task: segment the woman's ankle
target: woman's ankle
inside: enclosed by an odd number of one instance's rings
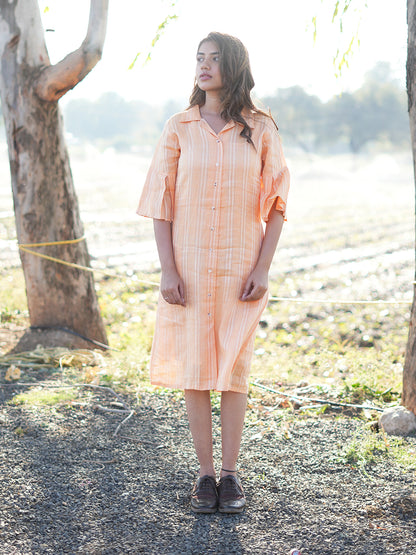
[[[206,475],[216,477],[216,473],[214,467],[209,465],[205,466],[201,466],[199,472],[199,477],[206,476]]]
[[[228,475],[236,476],[237,474],[237,470],[235,465],[230,465],[227,467],[223,467],[221,468],[220,477],[221,478]]]

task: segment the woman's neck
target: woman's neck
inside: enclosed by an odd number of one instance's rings
[[[202,108],[204,113],[210,114],[221,115],[221,102],[219,94],[213,91],[206,91],[205,102]]]

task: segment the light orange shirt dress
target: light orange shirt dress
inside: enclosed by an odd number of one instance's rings
[[[247,278],[256,264],[264,235],[262,221],[267,221],[270,210],[277,197],[277,209],[285,211],[289,182],[289,176],[276,127],[269,117],[252,112],[243,114],[252,131],[253,146],[240,136],[243,126],[230,120],[217,135],[200,115],[199,107],[195,106],[170,118],[166,124],[152,160],[137,211],[141,216],[172,221],[172,237],[176,267],[184,282],[186,307],[169,304],[159,295],[155,332],[152,349],[150,367],[152,384],[170,388],[246,392],[257,324],[268,300],[267,292],[259,301],[243,302],[239,300]]]

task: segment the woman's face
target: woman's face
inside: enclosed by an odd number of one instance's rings
[[[201,44],[197,53],[196,78],[199,88],[205,91],[218,91],[223,88],[221,73],[220,74],[219,51],[217,44],[211,41],[206,41]]]

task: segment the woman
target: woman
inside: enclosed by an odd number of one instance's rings
[[[238,39],[221,33],[210,33],[198,46],[195,84],[188,109],[170,118],[166,124],[152,161],[137,212],[154,220],[154,230],[162,271],[156,325],[150,366],[152,383],[166,387],[184,389],[189,423],[200,468],[191,496],[191,509],[196,512],[211,513],[217,511],[235,513],[243,511],[246,501],[236,467],[246,407],[249,373],[256,328],[267,301],[268,273],[282,228],[289,185],[289,176],[282,151],[276,125],[271,117],[255,107],[249,94],[254,84],[246,49]],[[221,391],[222,469],[217,486],[213,459],[210,390]],[[264,233],[261,219],[267,222]]]

